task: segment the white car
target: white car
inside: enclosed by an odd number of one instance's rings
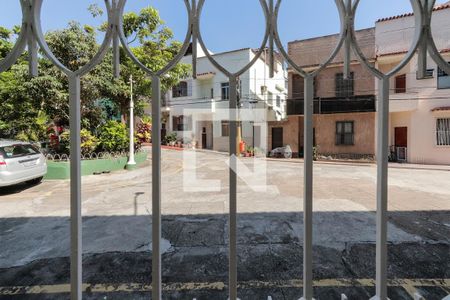
[[[269,153],[269,157],[282,158],[292,158],[292,150],[290,146],[288,145],[284,147],[275,148]]]
[[[9,140],[0,140],[0,187],[9,186],[25,182],[36,184],[40,182],[47,173],[47,164],[45,156],[34,146],[32,144],[24,142]]]

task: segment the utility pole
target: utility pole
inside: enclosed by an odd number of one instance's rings
[[[134,152],[135,151],[134,146],[134,110],[133,89],[133,78],[131,74],[130,77],[130,90],[131,94],[130,99],[130,103],[129,110],[130,108],[129,125],[129,159],[126,168],[129,170],[135,169],[136,167],[135,157]]]

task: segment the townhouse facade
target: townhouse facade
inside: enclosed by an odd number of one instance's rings
[[[343,73],[343,51],[341,51],[327,68],[318,74],[314,83],[314,144],[319,154],[339,158],[358,158],[373,157],[375,152],[375,78],[357,61],[355,56],[351,56],[351,73],[349,78],[345,79]],[[280,122],[273,122],[269,124],[269,145],[271,149],[287,145],[291,147],[294,157],[303,157],[304,121],[303,115],[304,97],[304,89],[303,78],[292,70],[288,71],[288,81],[287,119]],[[288,46],[289,54],[294,62],[306,70],[311,71],[315,69],[328,58],[338,41],[338,34],[310,39],[290,42]],[[365,55],[373,62],[375,61],[375,28],[370,28],[356,32],[359,43]]]
[[[424,78],[418,78],[418,55],[416,54],[409,64],[402,69],[391,81],[390,100],[390,134],[389,138],[392,151],[398,160],[411,163],[428,164],[450,164],[450,76],[440,69],[431,58],[427,56],[427,72]],[[388,71],[402,60],[409,48],[414,34],[414,17],[412,13],[378,20],[375,26],[377,67],[384,72]],[[450,1],[434,8],[432,20],[433,37],[437,47],[443,57],[450,62]]]
[[[228,151],[229,129],[228,114],[223,113],[229,106],[229,83],[228,78],[215,68],[202,51],[199,45],[197,56],[197,70],[196,79],[191,77],[184,79],[166,95],[166,108],[163,108],[168,116],[164,125],[168,132],[175,132],[179,140],[183,140],[183,143],[193,143],[197,148],[221,151]],[[248,118],[241,122],[240,130],[242,139],[248,146],[260,148],[263,152],[267,151],[265,132],[267,132],[267,121],[278,121],[286,118],[286,71],[281,60],[276,59],[273,78],[269,78],[268,54],[264,52],[254,65],[239,78],[238,90],[239,100],[239,108],[243,109],[263,111],[264,115],[253,121]],[[231,72],[236,72],[249,63],[255,56],[255,51],[249,48],[212,54],[215,60]],[[182,62],[188,64],[192,64],[192,54],[188,51]]]

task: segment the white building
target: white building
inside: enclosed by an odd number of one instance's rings
[[[427,75],[426,79],[417,79],[418,61],[417,53],[412,61],[393,78],[391,82],[390,121],[390,142],[399,152],[400,159],[405,154],[406,161],[412,163],[435,164],[450,164],[450,76],[441,70],[428,55]],[[408,14],[379,20],[376,24],[376,51],[378,68],[384,72],[389,71],[401,61],[409,48],[414,36],[414,24],[415,20],[413,14]],[[434,10],[432,20],[433,36],[438,49],[446,60],[450,62],[450,1],[445,4],[436,6]]]
[[[228,151],[229,126],[225,116],[221,120],[217,120],[217,111],[229,108],[229,87],[228,78],[215,68],[201,50],[200,45],[198,49],[197,72],[197,79],[189,78],[182,81],[166,95],[167,106],[166,111],[170,111],[170,116],[166,125],[168,132],[176,132],[179,139],[186,143],[195,142],[198,148],[213,149],[219,151]],[[266,56],[264,52],[260,59],[246,72],[239,79],[240,107],[250,109],[264,109],[266,122],[263,126],[267,126],[267,121],[283,120],[286,116],[285,108],[286,94],[286,72],[282,62],[276,58],[274,78],[269,78],[269,65],[265,61]],[[241,69],[255,57],[255,50],[248,48],[213,54],[216,61],[232,73]],[[259,125],[255,125],[250,121],[242,121],[242,137],[247,145],[265,149],[266,140],[262,140],[261,133],[267,130]],[[189,53],[183,59],[181,63],[192,64],[192,57]],[[191,113],[193,109],[202,111],[200,113]]]

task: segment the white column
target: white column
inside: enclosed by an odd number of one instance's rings
[[[130,79],[130,86],[131,92],[130,103],[129,130],[129,159],[127,165],[127,169],[131,169],[135,167],[136,165],[134,151],[134,110],[133,89],[133,79],[131,74]]]

